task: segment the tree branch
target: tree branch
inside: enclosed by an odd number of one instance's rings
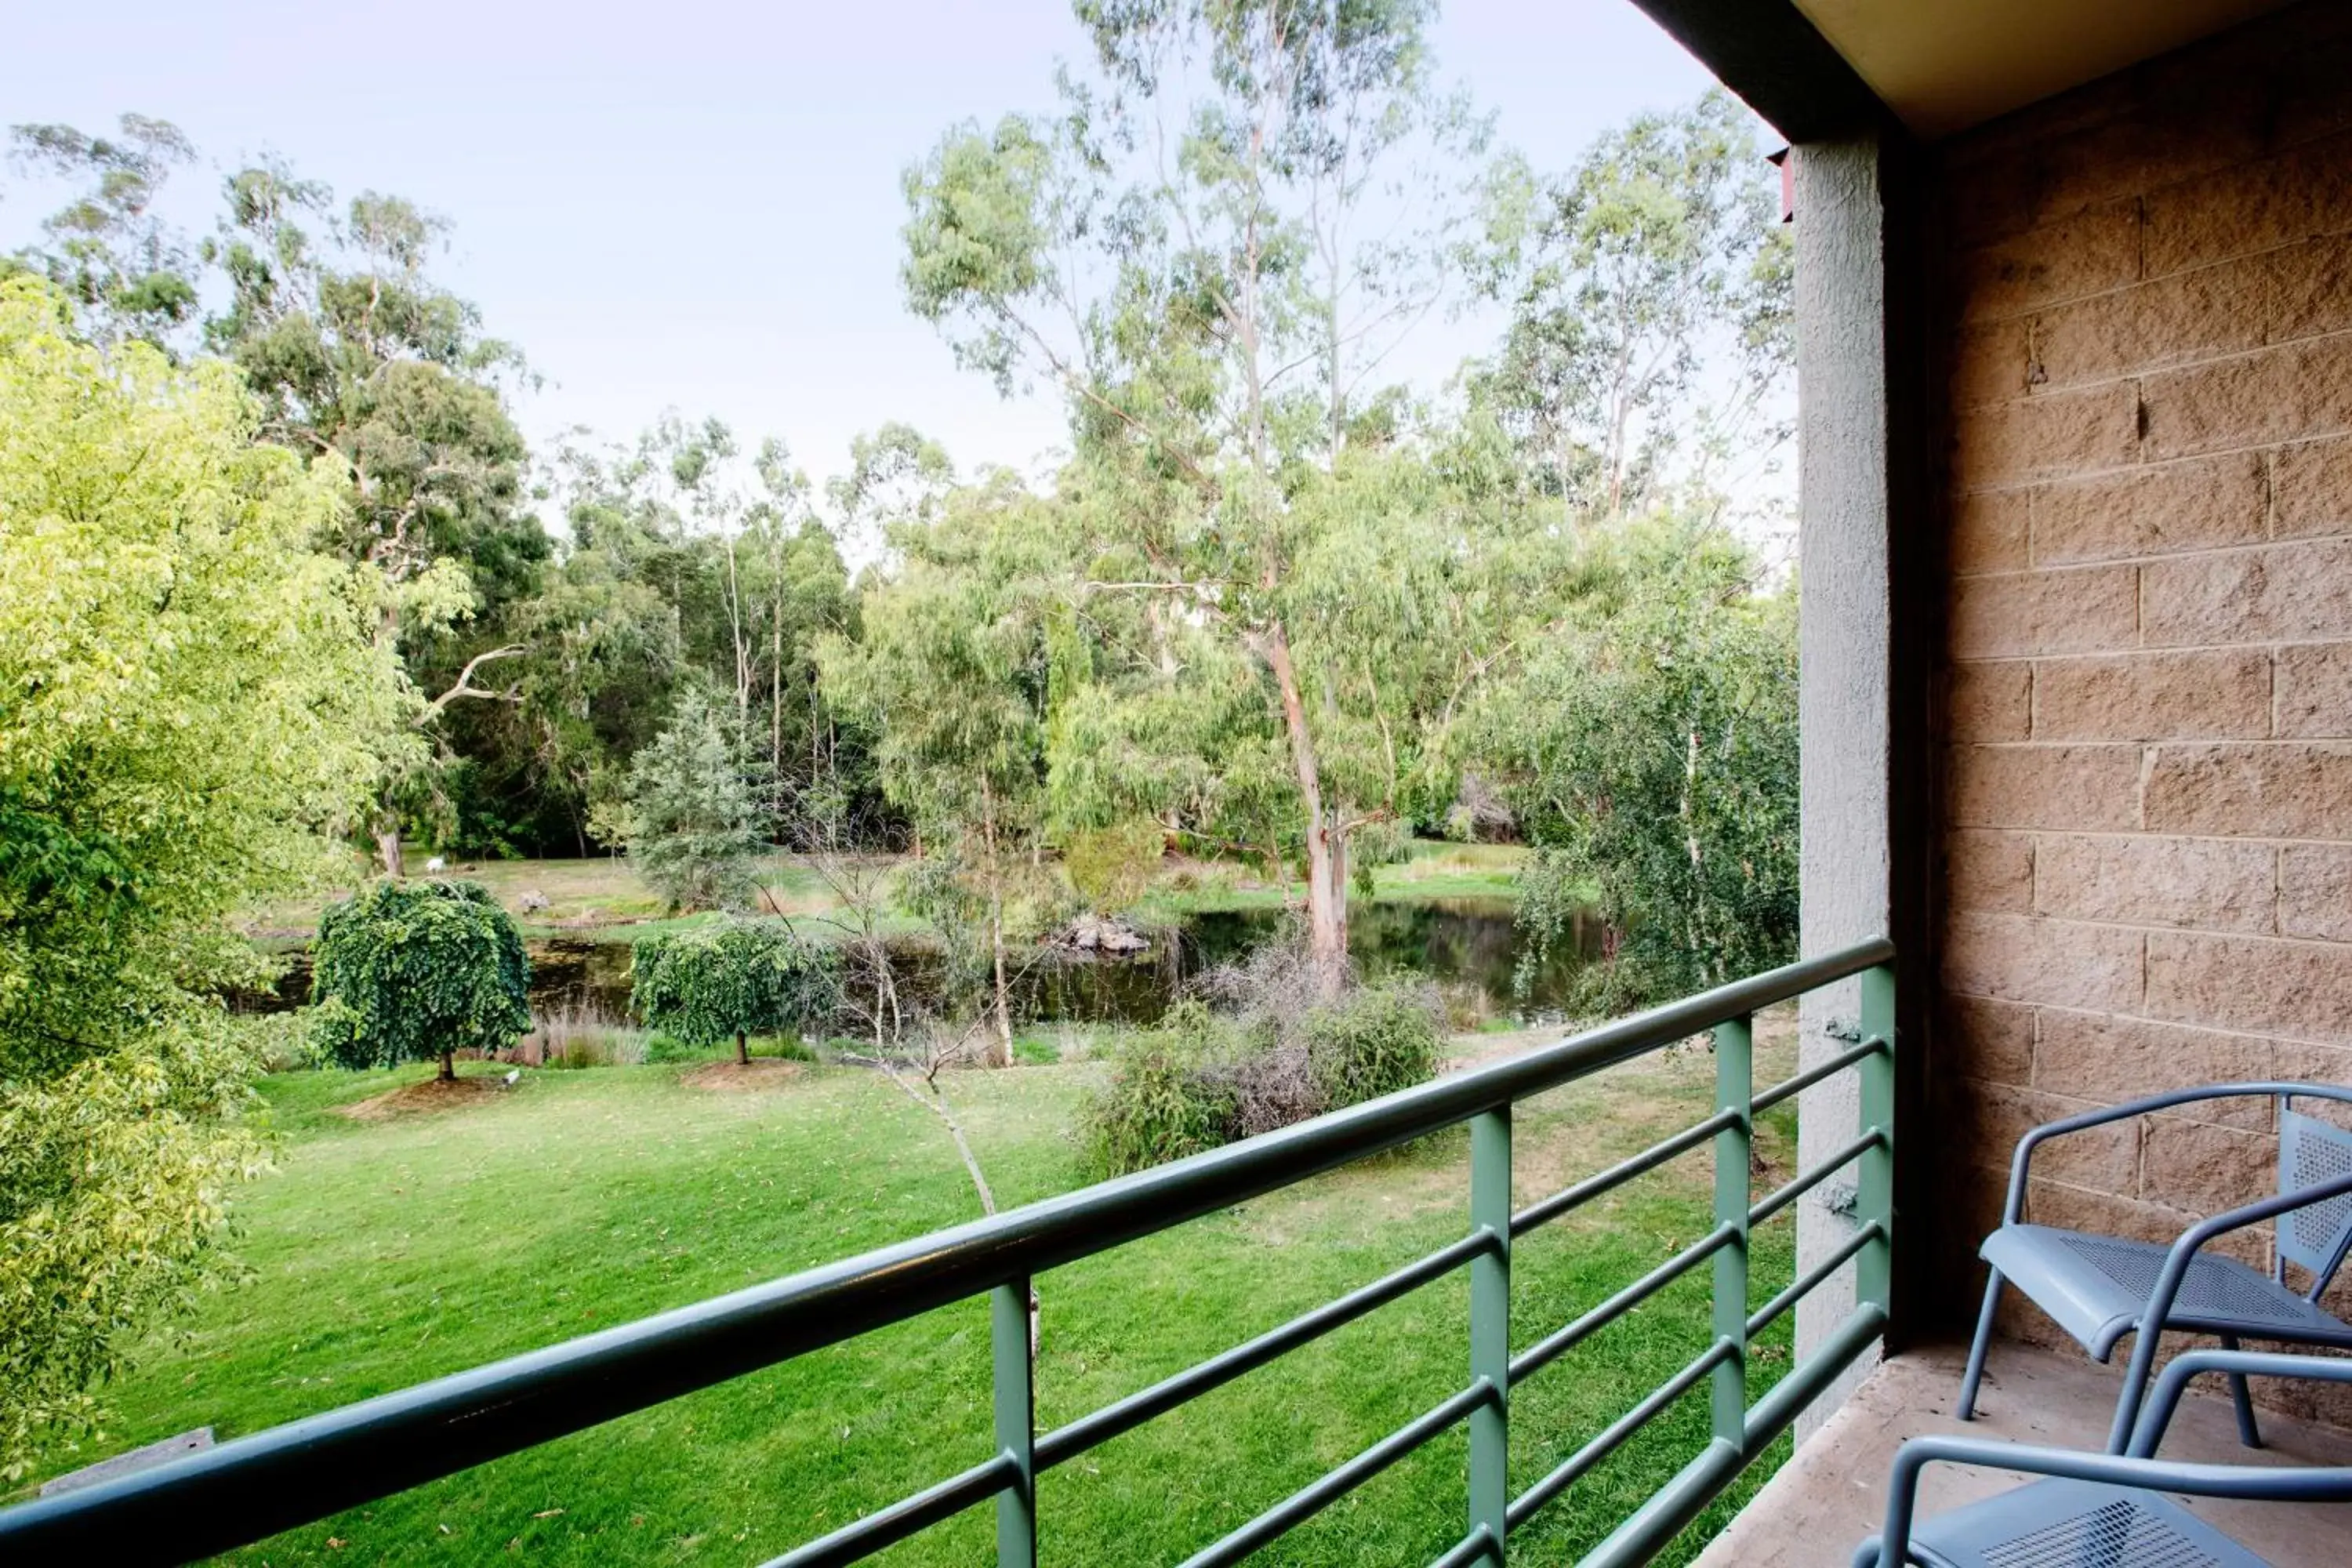
[[[513,702],[520,700],[519,689],[511,688],[502,693],[471,686],[471,679],[478,668],[489,661],[522,655],[527,649],[520,645],[509,645],[477,655],[466,664],[456,683],[427,704],[412,722],[421,727],[433,721],[457,699],[468,697]]]

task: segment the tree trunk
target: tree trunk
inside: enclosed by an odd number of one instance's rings
[[[405,876],[399,827],[396,823],[389,827],[379,827],[373,833],[379,858],[388,878],[397,880]]]
[[[1307,867],[1307,899],[1310,954],[1318,972],[1318,984],[1325,996],[1336,995],[1344,982],[1348,952],[1348,885],[1345,837],[1340,826],[1325,809],[1319,784],[1319,763],[1284,630],[1278,621],[1258,640],[1277,683],[1305,818]]]
[[[1002,882],[997,847],[992,787],[982,779],[983,823],[989,887],[991,935],[993,964],[994,1008],[1002,1066],[1008,1068],[1013,1065],[1013,1038],[1010,1024],[1003,930]]]
[[[739,1030],[735,1034],[736,1050],[736,1059],[739,1066],[747,1067],[751,1065],[748,1050],[747,1037],[744,1031]]]
[[[453,1052],[444,1049],[439,1058],[438,1080],[444,1082],[454,1082],[457,1076],[455,1072]]]

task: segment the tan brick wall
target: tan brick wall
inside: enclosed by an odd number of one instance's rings
[[[2032,1123],[2173,1084],[2251,1076],[2352,1079],[2352,7],[2312,4],[2029,110],[1948,146],[1942,164],[1948,414],[1941,816],[1945,826],[1938,1102],[1950,1110],[1938,1158],[1969,1198],[1953,1261],[1994,1218],[2015,1137]],[[2168,1239],[2194,1214],[2261,1194],[2274,1181],[2270,1106],[2238,1102],[2123,1126],[2049,1148],[2032,1200],[2040,1217]],[[2242,1238],[2242,1254],[2267,1265],[2266,1244]]]

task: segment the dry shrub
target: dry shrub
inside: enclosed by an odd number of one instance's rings
[[[604,1010],[593,998],[559,1003],[537,1016],[535,1035],[524,1046],[537,1045],[538,1065],[560,1068],[570,1068],[642,1064],[646,1057],[646,1035],[625,1018]]]
[[[1113,1054],[1114,1076],[1086,1110],[1089,1151],[1097,1168],[1111,1174],[1136,1170],[1235,1140],[1266,1132],[1431,1079],[1443,1058],[1442,1007],[1433,987],[1402,984],[1360,984],[1342,976],[1336,997],[1327,991],[1320,964],[1295,942],[1278,942],[1202,977],[1197,996],[1179,1004],[1156,1028],[1129,1036]]]

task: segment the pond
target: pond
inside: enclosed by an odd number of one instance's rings
[[[1599,922],[1580,920],[1537,973],[1524,999],[1513,994],[1520,945],[1509,899],[1465,898],[1359,904],[1350,910],[1350,952],[1360,970],[1369,976],[1418,975],[1445,988],[1486,1016],[1547,1016],[1568,1001],[1578,973],[1598,952]],[[1038,1023],[1152,1023],[1205,972],[1242,958],[1281,933],[1286,916],[1278,908],[1196,912],[1159,936],[1150,951],[1131,958],[1088,958],[1045,953],[1022,969],[1014,984],[1014,1006],[1024,1020]],[[530,942],[534,1012],[562,1006],[619,1017],[629,1010],[631,949],[625,942],[553,938]],[[937,991],[940,963],[935,950],[910,941],[893,950],[901,985],[918,994]],[[295,953],[274,994],[237,998],[238,1005],[274,1011],[306,1001],[310,984],[308,953]]]

